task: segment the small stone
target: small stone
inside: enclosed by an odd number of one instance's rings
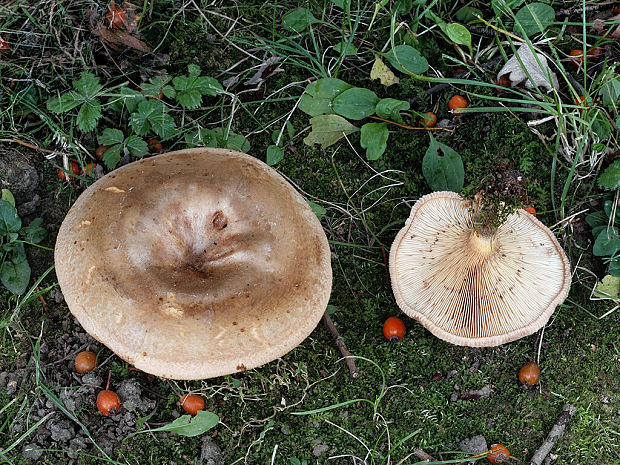
[[[321,443],[313,447],[312,452],[315,457],[319,457],[329,450],[329,446],[326,445]]]
[[[215,465],[219,463],[222,455],[221,449],[214,441],[211,437],[205,436],[202,443],[200,463],[204,465]]]
[[[103,379],[97,374],[94,372],[90,372],[85,374],[82,376],[82,383],[85,385],[93,387],[102,387],[103,383]]]
[[[8,379],[8,373],[6,372],[1,372],[0,375],[0,389],[2,389],[6,387]]]
[[[70,441],[75,436],[75,432],[73,424],[70,421],[61,419],[59,420],[53,419],[48,422],[46,426],[50,430],[52,439],[60,443],[66,443]]]
[[[22,456],[26,459],[37,461],[43,454],[43,448],[35,443],[26,444],[22,450]]]
[[[486,438],[482,435],[478,435],[473,437],[462,440],[459,444],[459,446],[462,451],[472,455],[482,454],[488,450]]]
[[[116,391],[124,407],[128,410],[139,410],[144,411],[144,402],[141,396],[141,387],[138,381],[132,379],[128,379],[121,382]]]
[[[14,394],[17,390],[17,382],[15,379],[11,379],[7,384],[6,387],[8,396]]]

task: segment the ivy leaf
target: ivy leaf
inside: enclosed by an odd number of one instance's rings
[[[384,56],[394,68],[403,73],[407,74],[412,73],[417,74],[421,74],[427,71],[429,67],[427,60],[414,48],[408,45],[398,45],[384,55]]]
[[[97,125],[98,120],[102,116],[101,109],[101,105],[98,100],[94,99],[83,103],[78,112],[77,119],[78,128],[83,132],[86,132],[94,129]]]
[[[359,130],[359,129],[344,118],[337,115],[319,115],[310,119],[312,129],[310,134],[304,140],[305,145],[320,144],[324,148],[333,144],[346,135]]]
[[[37,218],[32,220],[28,226],[22,228],[19,232],[21,234],[25,241],[33,243],[38,243],[42,241],[45,237],[47,233],[45,229],[41,227],[43,220],[42,218]]]
[[[140,137],[135,135],[130,135],[124,142],[124,146],[126,147],[130,154],[136,157],[141,157],[147,153],[148,153],[148,146],[146,142]]]
[[[379,99],[373,91],[365,88],[354,87],[343,92],[336,97],[332,103],[334,112],[351,120],[360,120],[375,113],[375,110]]]
[[[386,123],[366,123],[361,128],[361,136],[360,143],[362,147],[366,149],[366,156],[368,160],[376,160],[382,156],[387,146],[387,141],[389,134]]]
[[[302,7],[298,7],[285,14],[282,18],[282,28],[288,31],[299,33],[304,31],[311,25],[321,21],[315,18],[309,9]]]
[[[402,124],[404,122],[400,114],[400,111],[405,111],[409,110],[410,106],[409,102],[390,98],[384,98],[379,101],[376,107],[376,113],[379,117],[392,120]]]
[[[284,150],[276,145],[270,145],[267,150],[266,158],[266,162],[269,166],[273,166],[281,161],[284,157]]]
[[[0,267],[0,280],[7,289],[14,294],[19,295],[24,293],[28,285],[31,273],[31,270],[27,261],[22,261],[16,264],[9,260],[5,260]]]
[[[104,152],[103,159],[104,163],[108,169],[114,169],[118,163],[120,159],[120,153],[123,148],[123,144],[115,144],[109,148]]]
[[[599,186],[603,188],[610,189],[616,189],[620,188],[620,160],[615,160],[611,165],[607,167],[605,171],[599,176],[598,181]]]
[[[16,233],[21,229],[22,223],[20,218],[15,207],[5,200],[0,200],[0,236],[5,236],[11,233]]]
[[[202,434],[214,427],[219,423],[219,417],[214,413],[202,410],[199,410],[195,416],[187,415],[183,415],[172,422],[166,425],[156,428],[139,431],[136,433],[154,432],[161,431],[172,432],[184,437],[194,437]]]
[[[422,171],[425,178],[430,187],[435,191],[451,191],[458,192],[463,188],[464,182],[464,168],[462,160],[459,154],[451,148],[435,140],[433,136],[429,132],[430,143],[422,162]]]

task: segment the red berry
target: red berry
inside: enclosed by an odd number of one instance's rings
[[[523,209],[527,212],[535,216],[536,216],[536,209],[532,206],[530,205]]]
[[[540,375],[540,369],[537,363],[530,361],[521,368],[519,372],[519,381],[523,384],[527,386],[532,386],[536,385],[539,381]]]
[[[578,69],[582,67],[583,67],[583,50],[579,49],[574,49],[569,52],[569,56],[571,57],[570,61],[573,66]]]
[[[98,394],[96,404],[99,411],[105,416],[111,416],[117,414],[121,407],[120,397],[114,392],[110,390],[103,390]]]
[[[196,415],[199,410],[204,410],[205,404],[204,399],[200,395],[194,394],[186,394],[182,396],[180,401],[181,405],[184,410],[192,415]]]
[[[434,128],[437,122],[437,116],[432,112],[428,112],[424,114],[428,116],[423,116],[421,119],[422,125],[427,128]]]
[[[504,446],[500,444],[493,444],[490,449],[491,453],[487,457],[490,463],[495,464],[500,464],[508,462],[510,455],[509,450]]]
[[[68,180],[72,180],[75,177],[67,173],[62,169],[58,169],[58,177],[60,180],[64,180],[68,178]],[[70,164],[69,171],[73,173],[75,175],[79,175],[80,171],[80,169],[79,165],[75,162],[70,162]]]
[[[0,53],[4,52],[8,52],[10,49],[10,47],[9,42],[1,37],[0,38]]]
[[[385,322],[383,326],[383,333],[386,338],[392,342],[396,342],[400,340],[404,337],[405,333],[405,326],[403,322],[400,318],[392,316],[388,318]]]
[[[78,353],[75,359],[75,367],[77,372],[82,374],[91,372],[97,365],[97,358],[96,354],[90,351],[85,351]]]
[[[449,108],[455,116],[461,114],[460,109],[467,108],[469,104],[468,100],[464,97],[460,95],[455,95],[449,100],[448,104]]]

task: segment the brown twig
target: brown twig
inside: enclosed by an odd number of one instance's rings
[[[351,375],[354,379],[358,378],[361,374],[359,370],[356,366],[355,361],[352,357],[346,346],[344,342],[344,338],[340,335],[333,321],[326,310],[323,315],[323,322],[335,339],[336,344],[345,360],[347,366]]]
[[[544,442],[534,454],[530,461],[530,465],[541,465],[546,457],[564,433],[565,428],[570,419],[576,413],[577,408],[569,404],[566,404],[561,415],[559,417]]]
[[[428,128],[426,127],[417,127],[399,123],[373,115],[369,118],[392,124],[400,127],[412,130],[437,131],[442,130],[444,131],[453,132],[455,131],[453,130],[441,127]]]
[[[42,151],[48,153],[55,153],[55,151],[53,150],[42,148],[35,145],[21,140],[21,139],[14,138],[12,139],[0,139],[0,142],[13,142],[32,149]]]
[[[39,298],[42,304],[43,308],[45,312],[49,313],[49,309],[42,295],[43,294],[39,294]],[[38,285],[34,287],[37,292],[40,292],[40,289]],[[33,282],[36,282],[35,278],[34,280],[33,278]]]
[[[415,448],[413,452],[420,460],[435,461],[436,461],[434,457],[430,455],[423,450],[419,448]]]

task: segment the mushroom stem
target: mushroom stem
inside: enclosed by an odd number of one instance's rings
[[[345,360],[345,362],[349,370],[351,375],[354,379],[358,378],[361,374],[359,370],[356,366],[355,361],[352,357],[346,346],[344,342],[344,338],[340,335],[333,321],[326,310],[323,315],[323,322],[335,339],[336,344]]]

